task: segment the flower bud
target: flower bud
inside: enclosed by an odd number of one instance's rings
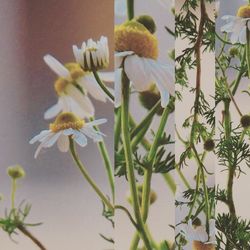
[[[150,33],[154,34],[156,31],[156,25],[152,17],[148,15],[140,15],[142,16],[138,16],[138,17],[134,19],[138,22],[145,26],[150,32]]]
[[[250,115],[243,115],[241,118],[240,122],[243,128],[248,128],[250,125]]]
[[[207,151],[213,151],[214,147],[215,147],[215,143],[213,139],[207,139],[204,144],[204,149]]]
[[[8,167],[7,172],[7,173],[11,178],[15,179],[24,178],[26,174],[25,173],[24,168],[23,170],[22,166],[19,165],[16,165]]]
[[[139,93],[139,100],[143,107],[147,109],[147,110],[151,110],[156,104],[160,99],[161,98],[160,94],[155,85],[156,84],[152,84],[148,90],[144,91]],[[160,106],[157,112],[158,115],[161,115],[163,111],[163,108],[161,107]]]

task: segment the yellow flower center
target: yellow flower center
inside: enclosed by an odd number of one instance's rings
[[[238,9],[237,16],[239,17],[246,18],[250,18],[250,5],[246,5],[242,6]]]
[[[201,242],[197,241],[193,241],[193,250],[215,250],[215,246],[212,244],[205,244]]]
[[[52,132],[59,132],[59,131],[71,128],[77,130],[81,129],[84,126],[85,122],[83,119],[81,119],[72,113],[70,112],[66,112],[59,114],[53,124],[52,122],[49,127]]]
[[[128,21],[123,24],[119,25],[115,27],[115,50],[118,52],[128,51],[132,51],[139,56],[143,57],[148,58],[156,59],[158,56],[158,43],[157,38],[146,29],[145,26],[135,21]]]
[[[74,84],[76,80],[85,75],[86,72],[84,72],[79,64],[75,63],[69,63],[65,64],[65,66],[70,72],[70,78],[66,78],[68,79],[61,77],[57,78],[57,79],[54,84],[54,86],[55,90],[58,95],[62,95],[65,91],[68,84]]]

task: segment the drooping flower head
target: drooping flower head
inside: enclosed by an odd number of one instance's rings
[[[34,156],[36,159],[42,148],[48,148],[53,146],[57,142],[58,147],[61,152],[67,152],[69,148],[69,138],[67,137],[72,137],[77,144],[83,147],[87,145],[87,137],[91,138],[95,142],[102,141],[103,134],[99,131],[98,131],[93,127],[105,123],[107,119],[100,119],[89,122],[87,122],[79,117],[70,112],[65,112],[58,115],[54,122],[49,125],[49,130],[43,130],[36,136],[30,140],[30,145],[38,141],[40,144],[37,149]]]
[[[157,61],[159,51],[158,50],[158,41],[155,35],[151,33],[153,29],[151,29],[154,25],[149,23],[152,19],[147,18],[144,24],[145,18],[136,18],[135,19],[124,23],[115,27],[115,46],[116,68],[117,66],[116,75],[116,84],[115,89],[116,101],[115,103],[117,108],[121,103],[121,79],[119,76],[121,73],[121,68],[123,68],[127,76],[136,90],[140,92],[149,90],[148,89],[155,83],[161,95],[161,102],[163,107],[167,106],[169,92],[172,96],[174,92],[173,78],[168,67],[158,62]],[[150,32],[146,27],[150,27]],[[135,21],[137,20],[142,22]]]
[[[76,59],[77,63],[79,63],[85,71],[95,71],[107,68],[109,64],[109,54],[108,41],[107,37],[102,36],[99,41],[94,41],[93,39],[89,39],[87,42],[83,42],[81,48],[79,48],[75,45],[73,45],[73,52]]]
[[[226,15],[221,18],[226,21],[225,25],[221,27],[221,31],[224,32],[229,33],[231,34],[230,39],[232,43],[236,43],[238,42],[242,44],[246,44],[247,39],[246,38],[247,33],[247,29],[250,29],[250,21],[249,23],[250,17],[250,4],[242,6],[238,9],[236,16]]]
[[[142,24],[137,21],[131,20],[133,21],[128,21],[123,24],[119,25],[115,27],[115,49],[117,52],[132,51],[137,55],[141,57],[148,58],[150,58],[156,60],[158,56],[158,42],[156,37]]]
[[[60,63],[57,59],[50,55],[46,55],[44,59],[46,63],[51,69],[52,71],[56,73],[58,77],[55,81],[54,86],[56,92],[58,96],[58,102],[46,111],[44,117],[45,119],[49,119],[53,118],[61,112],[67,112],[67,111],[75,113],[82,118],[86,117],[90,117],[94,115],[94,107],[91,101],[88,96],[88,93],[96,99],[104,102],[106,101],[106,97],[93,76],[88,72],[83,70],[79,63],[68,63],[64,65]]]

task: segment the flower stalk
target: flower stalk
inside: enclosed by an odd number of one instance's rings
[[[77,153],[76,154],[75,146],[74,142],[72,138],[69,138],[70,144],[70,151],[73,159],[76,165],[77,166],[84,177],[89,184],[94,190],[101,200],[109,209],[113,214],[114,212],[114,208],[113,206],[107,198],[102,192],[99,188],[95,182],[90,176],[87,170],[83,164],[82,163]]]
[[[129,103],[130,89],[129,87],[130,83],[125,72],[123,70],[122,73],[122,96],[123,100],[121,108],[121,115],[122,123],[121,121],[122,129],[122,138],[124,146],[124,150],[125,156],[128,179],[129,184],[133,208],[136,220],[138,226],[139,232],[143,240],[146,249],[150,250],[152,249],[145,229],[145,225],[141,214],[139,202],[135,175],[134,170],[134,166],[132,156],[132,151],[130,142],[129,125]]]

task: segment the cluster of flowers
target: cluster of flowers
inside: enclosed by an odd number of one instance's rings
[[[68,137],[71,136],[77,144],[83,147],[87,145],[87,136],[96,142],[101,141],[104,134],[94,128],[96,126],[105,123],[107,119],[102,119],[94,120],[95,109],[88,95],[90,95],[97,100],[104,102],[106,102],[107,98],[98,83],[93,73],[101,69],[105,69],[109,63],[109,55],[108,42],[107,38],[102,36],[100,40],[96,42],[90,39],[87,42],[83,42],[81,48],[74,45],[73,47],[73,51],[76,61],[63,65],[51,55],[44,56],[44,61],[58,77],[55,81],[54,86],[55,91],[58,96],[58,102],[46,111],[44,115],[44,119],[51,119],[56,117],[55,121],[51,123],[48,130],[44,130],[38,135],[29,141],[32,144],[38,141],[40,144],[35,153],[35,158],[37,157],[42,148],[48,148],[52,146],[57,142],[58,147],[60,151],[65,152],[69,151],[69,142]],[[112,73],[101,73],[101,78],[105,81],[112,82]],[[84,121],[88,118],[89,122]]]

